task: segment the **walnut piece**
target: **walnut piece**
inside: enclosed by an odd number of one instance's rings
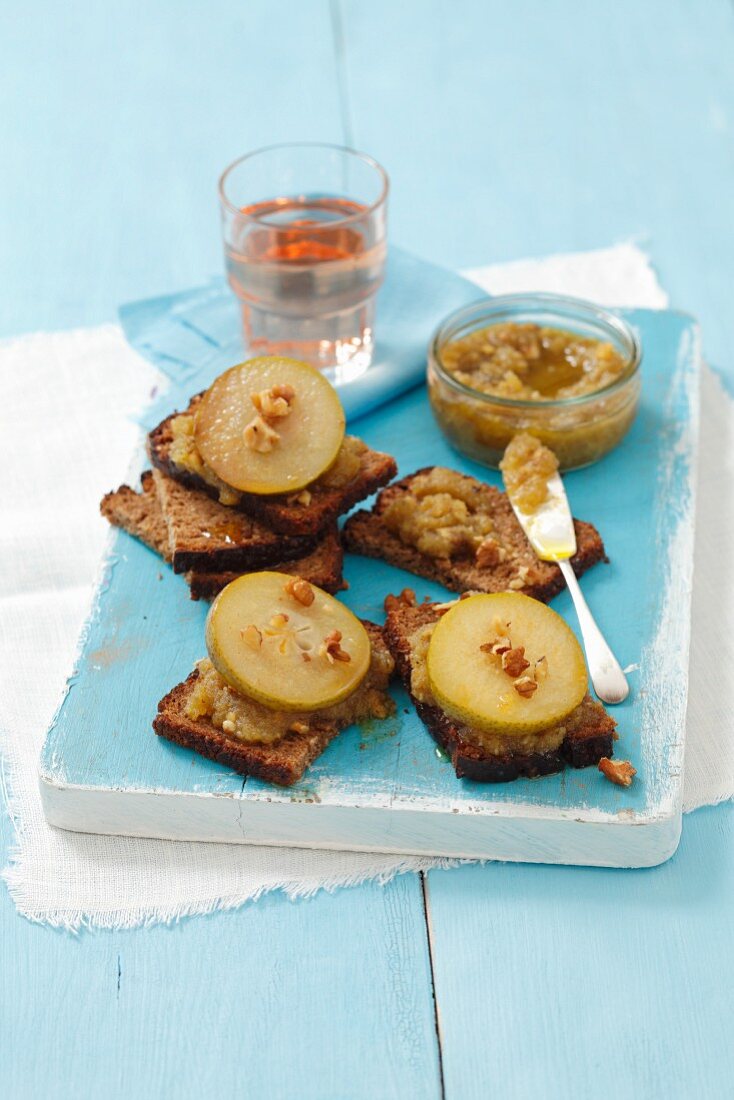
[[[249,449],[259,453],[269,453],[279,441],[280,436],[261,415],[257,415],[245,428],[243,434],[245,444]]]
[[[508,675],[514,679],[521,676],[530,665],[530,662],[524,657],[525,651],[524,646],[519,646],[502,652],[502,668]]]
[[[604,757],[598,762],[598,768],[604,775],[609,780],[617,785],[627,787],[631,785],[633,777],[636,775],[636,770],[629,761],[623,760],[614,760]]]
[[[340,645],[342,634],[339,630],[335,629],[326,636],[319,649],[319,656],[324,657],[332,664],[336,661],[349,662],[351,657]]]
[[[526,587],[530,579],[530,568],[522,565],[517,567],[517,576],[511,579],[508,584],[508,590],[514,591],[518,591]]]
[[[305,734],[309,733],[310,729],[309,725],[303,721],[296,720],[289,726],[289,732],[294,732],[298,734]]]
[[[504,657],[504,655],[512,650],[512,644],[508,635],[500,634],[491,641],[480,646],[480,650],[495,656]]]
[[[299,603],[305,607],[309,606],[314,602],[315,596],[314,590],[309,583],[300,577],[291,577],[285,586],[286,593],[294,598]]]
[[[475,554],[475,561],[478,568],[492,568],[504,561],[507,557],[507,551],[502,547],[494,536],[488,534],[477,547]]]
[[[257,412],[268,421],[288,416],[291,411],[291,405],[295,397],[295,390],[289,384],[276,384],[268,390],[264,390],[251,395],[251,400]]]
[[[539,687],[535,679],[526,675],[515,680],[513,686],[516,692],[523,698],[530,698]]]
[[[405,587],[398,596],[389,593],[384,600],[384,609],[386,613],[399,608],[404,605],[415,607],[417,602],[414,590]]]
[[[547,678],[548,672],[548,663],[547,658],[544,656],[535,661],[534,674],[535,681],[539,683]]]

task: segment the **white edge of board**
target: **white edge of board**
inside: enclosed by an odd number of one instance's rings
[[[162,791],[118,791],[64,784],[41,774],[40,787],[45,816],[50,825],[76,832],[181,840],[311,848],[476,859],[628,868],[657,866],[671,857],[678,847],[681,831],[680,803],[662,813],[639,815],[626,810],[597,821],[572,814],[528,817],[442,812],[407,805],[376,808],[327,804],[295,798],[287,801],[248,800],[237,795],[169,794]]]

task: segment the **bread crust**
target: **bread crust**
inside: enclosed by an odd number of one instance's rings
[[[105,495],[100,505],[101,512],[110,523],[137,537],[169,563],[171,559],[168,528],[159,504],[152,472],[147,470],[141,477],[141,492],[136,491],[127,485]],[[336,526],[324,533],[308,554],[290,561],[272,560],[265,562],[262,567],[299,576],[332,594],[346,588],[343,578],[343,551]],[[243,571],[220,569],[207,570],[191,569],[184,574],[193,599],[213,599],[224,586],[241,575]]]
[[[335,522],[339,516],[389,482],[396,475],[397,467],[393,457],[384,453],[368,449],[362,457],[360,473],[342,488],[308,487],[312,497],[308,504],[301,504],[293,499],[293,494],[267,495],[244,493],[234,509],[260,519],[273,530],[289,535],[314,536]],[[182,484],[203,492],[213,499],[218,500],[218,491],[194,472],[177,465],[171,459],[170,452],[173,436],[171,425],[178,413],[173,413],[150,432],[148,439],[148,454],[153,465]],[[184,414],[191,415],[202,398],[200,394],[192,399]]]
[[[275,561],[287,561],[300,558],[314,550],[318,542],[317,536],[291,536],[275,532],[261,522],[239,512],[234,513],[199,490],[188,489],[159,470],[154,470],[153,478],[161,511],[168,528],[173,570],[177,573],[184,573],[190,570],[242,572],[264,567]]]
[[[141,476],[141,491],[137,492],[126,484],[104,495],[100,503],[100,512],[111,524],[127,531],[157,553],[167,562],[171,562],[168,528],[159,506],[151,471],[146,471]]]
[[[343,577],[343,549],[336,529],[332,529],[324,536],[311,553],[295,560],[269,563],[266,569],[298,576],[333,595],[347,587]],[[189,585],[192,599],[213,599],[223,587],[243,573],[234,571],[215,571],[189,570],[184,577]]]
[[[187,700],[199,675],[195,669],[184,682],[178,685],[161,700],[152,727],[158,735],[232,769],[240,774],[250,776],[282,786],[290,786],[301,778],[309,764],[322,752],[339,731],[336,727],[311,732],[308,736],[292,733],[274,745],[238,742],[202,719],[194,721],[186,717],[184,710]]]
[[[160,736],[230,768],[242,775],[250,776],[281,786],[291,786],[301,778],[308,767],[338,734],[342,727],[332,722],[313,727],[307,734],[291,732],[283,739],[270,745],[244,742],[228,735],[204,718],[193,720],[185,715],[186,702],[199,676],[198,670],[194,670],[183,683],[177,685],[158,703],[158,712],[153,722],[153,729]],[[376,624],[365,621],[372,645],[386,648],[382,630]]]
[[[344,548],[353,553],[380,559],[414,574],[439,583],[453,592],[477,591],[496,592],[507,590],[511,582],[520,577],[519,570],[523,566],[529,573],[520,591],[547,603],[564,588],[564,582],[560,568],[554,563],[542,562],[537,557],[514,515],[507,495],[493,486],[485,485],[473,479],[485,495],[504,545],[509,551],[507,560],[495,566],[479,568],[473,559],[433,558],[402,542],[399,537],[388,529],[382,518],[385,509],[399,494],[408,493],[416,477],[429,473],[435,467],[425,467],[383,489],[379,494],[371,511],[359,510],[347,520],[342,532]],[[600,533],[590,523],[574,520],[578,551],[570,561],[578,577],[596,563],[607,560]]]
[[[410,636],[422,626],[437,621],[441,614],[436,604],[426,603],[415,605],[405,596],[393,598],[388,607],[384,633],[399,674],[419,716],[434,739],[450,758],[458,777],[486,783],[505,783],[521,777],[533,778],[563,770],[566,764],[578,768],[594,765],[604,756],[612,756],[616,724],[600,704],[587,695],[568,721],[572,725],[558,750],[541,753],[521,754],[506,753],[489,755],[463,735],[460,726],[437,706],[425,704],[416,699],[411,690],[411,665]]]

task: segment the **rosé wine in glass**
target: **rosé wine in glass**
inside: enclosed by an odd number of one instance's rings
[[[306,360],[325,371],[332,380],[339,383],[361,374],[370,364],[373,350],[376,294],[383,279],[386,251],[386,214],[387,176],[371,158],[334,146],[295,145],[274,147],[243,158],[225,172],[220,183],[227,276],[241,303],[244,337],[248,355],[284,355]]]

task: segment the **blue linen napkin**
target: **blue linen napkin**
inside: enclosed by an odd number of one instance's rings
[[[185,408],[191,396],[207,387],[219,373],[244,358],[238,302],[223,277],[204,286],[176,294],[124,304],[119,311],[120,321],[129,343],[143,356],[154,363],[170,380],[170,388],[144,413],[143,426],[150,429],[172,410]],[[353,421],[396,396],[424,382],[428,343],[434,329],[449,312],[477,300],[482,294],[476,285],[453,273],[392,246],[389,251],[385,281],[377,298],[376,343],[372,366],[359,377],[338,387],[348,420]]]

